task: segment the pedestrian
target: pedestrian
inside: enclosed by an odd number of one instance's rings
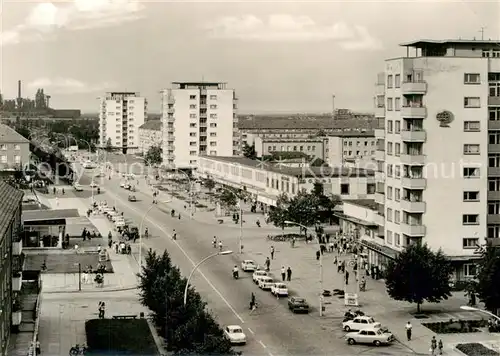
[[[284,283],[286,276],[286,270],[284,266],[282,266],[281,271],[282,280]]]
[[[267,273],[268,272],[270,271],[270,261],[269,257],[267,257],[265,263]]]
[[[39,340],[37,340],[35,345],[36,355],[40,355],[41,353],[41,345]]]
[[[347,270],[345,273],[345,284],[348,285],[349,279],[349,273]]]
[[[435,353],[437,346],[437,341],[434,335],[431,340],[431,348],[430,346],[431,355],[435,355]]]
[[[412,325],[410,321],[409,320],[405,326],[407,338],[408,341],[411,341],[412,333]]]
[[[336,255],[334,258],[333,264],[336,265],[337,265],[338,261],[338,259]]]
[[[316,260],[319,260],[320,258],[320,256],[321,254],[319,250],[317,251],[316,252]]]
[[[275,251],[274,246],[271,246],[270,249],[270,253],[271,259],[274,259],[274,255]]]
[[[443,343],[441,338],[438,343],[438,347],[439,355],[443,355]]]
[[[292,271],[290,265],[287,269],[287,281],[289,282],[291,281]]]

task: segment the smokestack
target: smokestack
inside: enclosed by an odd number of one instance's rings
[[[335,96],[333,93],[332,98],[332,115],[335,115]]]
[[[46,107],[49,108],[50,108],[50,100],[51,96],[49,95],[47,95],[45,96],[46,100]]]
[[[21,80],[18,80],[18,99],[22,98],[22,84]]]

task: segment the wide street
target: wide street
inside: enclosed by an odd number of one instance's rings
[[[145,249],[151,248],[160,252],[167,249],[173,261],[186,277],[196,263],[213,252],[212,239],[215,235],[224,242],[224,248],[235,251],[232,255],[215,257],[199,268],[191,282],[208,302],[208,307],[217,317],[221,325],[238,324],[242,326],[249,339],[248,345],[240,348],[245,354],[258,355],[324,355],[328,354],[349,355],[363,354],[372,355],[400,355],[409,354],[408,350],[398,344],[388,347],[378,348],[363,346],[348,346],[343,338],[344,334],[340,327],[342,314],[326,323],[318,321],[317,316],[294,314],[288,311],[285,298],[278,300],[269,293],[260,290],[252,283],[251,274],[241,273],[239,280],[233,280],[231,273],[232,266],[240,264],[240,260],[245,256],[238,255],[239,230],[233,226],[212,224],[189,219],[188,213],[180,219],[170,217],[170,206],[160,203],[158,208],[153,208],[147,216],[145,225],[149,230],[152,237],[143,240]],[[152,204],[151,190],[142,181],[138,190],[135,194],[139,201],[131,203],[126,200],[130,192],[119,187],[120,177],[115,174],[111,180],[102,177],[98,183],[104,192],[95,198],[113,204],[138,226],[144,214]],[[250,226],[245,228],[243,244],[250,239],[264,239],[270,232],[270,228]],[[255,293],[260,308],[250,314],[248,308],[251,292]],[[86,172],[80,181],[81,185],[87,185],[91,180]],[[174,228],[179,236],[175,242],[171,236]],[[316,301],[309,300],[310,305],[316,306]]]

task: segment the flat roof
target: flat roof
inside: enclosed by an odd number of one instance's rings
[[[23,222],[34,221],[53,220],[57,219],[74,218],[80,216],[77,209],[60,209],[58,210],[46,210],[30,211],[26,211],[22,213],[22,218]]]
[[[238,128],[243,130],[262,129],[274,129],[276,130],[283,129],[287,130],[292,129],[299,130],[303,129],[322,130],[351,130],[352,133],[355,130],[368,130],[372,131],[378,128],[378,120],[372,115],[366,115],[366,117],[355,117],[343,119],[337,119],[334,117],[325,115],[313,117],[284,117],[262,116],[239,118],[238,123]]]
[[[209,82],[199,81],[201,82],[193,81],[184,81],[186,82],[179,81],[175,81],[171,83],[173,84],[180,85],[195,85],[199,86],[208,85],[214,85],[227,84],[227,82]]]
[[[375,212],[378,208],[378,204],[372,199],[352,199],[350,200],[344,200],[344,202],[349,203],[355,205],[373,210],[375,210]]]
[[[500,41],[496,40],[487,40],[465,39],[448,39],[440,40],[423,39],[400,44],[400,46],[407,47],[419,47],[425,45],[442,45],[447,44],[451,45],[456,44],[463,44],[478,45],[485,44],[500,45]]]
[[[15,188],[5,182],[0,181],[0,238],[4,238],[3,237],[12,219],[13,215],[19,207],[22,202],[24,193],[22,191]]]
[[[323,178],[346,177],[367,177],[374,176],[374,171],[366,169],[343,167],[290,167],[281,165],[278,163],[276,164],[254,160],[244,157],[237,157],[211,156],[202,158],[220,162],[237,164],[249,167],[301,178],[306,178],[319,177]]]

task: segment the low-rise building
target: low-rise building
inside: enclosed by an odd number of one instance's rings
[[[139,127],[139,153],[146,154],[149,149],[154,146],[161,147],[162,143],[162,124],[161,120],[149,120]]]
[[[21,168],[26,164],[29,163],[30,152],[29,141],[9,126],[0,123],[0,171],[13,170],[17,170]]]
[[[289,167],[257,161],[242,157],[208,157],[201,157],[197,172],[201,177],[210,177],[218,183],[236,188],[245,190],[252,195],[255,200],[266,206],[275,206],[278,198],[283,193],[290,197],[295,196],[299,191],[304,190],[308,192],[312,191],[316,183],[322,183],[325,195],[330,196],[336,195],[343,199],[350,199],[373,198],[375,192],[374,171],[354,168],[332,167]]]

